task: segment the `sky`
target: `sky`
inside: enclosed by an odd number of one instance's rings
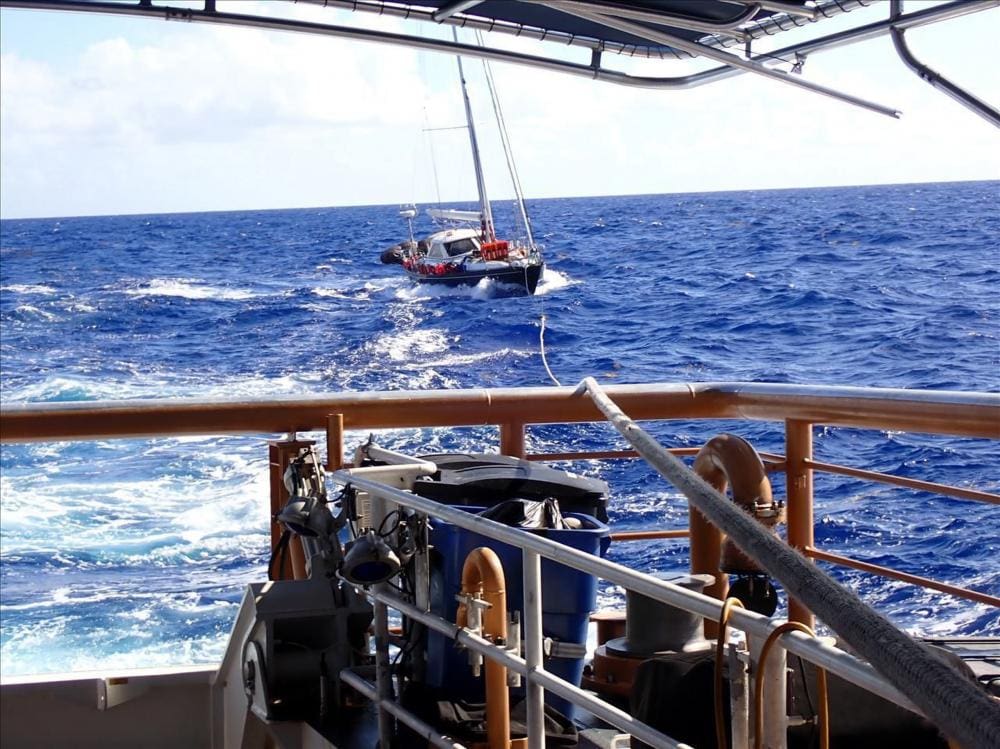
[[[7,9],[0,11],[0,218],[281,208],[469,200],[475,193],[464,130],[426,131],[463,123],[454,57],[334,38],[144,19]],[[782,84],[745,75],[692,90],[660,91],[625,87],[512,65],[492,65],[521,180],[528,198],[811,187],[815,186],[1000,179],[1000,131],[932,88],[902,66],[888,36],[808,57],[805,78],[901,110],[904,117],[895,120]],[[999,8],[906,33],[916,56],[995,106],[1000,106],[1000,68],[989,53],[1000,34]],[[466,62],[491,198],[506,198],[511,194],[478,61]],[[622,69],[655,76],[688,73],[689,62],[620,60]],[[357,24],[351,13],[295,4],[286,13],[302,19]],[[386,30],[416,33],[420,25],[380,17],[375,21]],[[851,19],[881,20],[889,9],[885,3],[849,14]],[[496,44],[528,52],[526,41],[500,37]],[[586,62],[587,51],[557,48],[555,53]],[[235,11],[255,11],[261,3],[226,2]],[[816,25],[817,34],[841,29],[837,19]],[[802,38],[789,33],[778,41],[787,45]],[[907,11],[928,5],[910,0]],[[422,32],[442,36],[442,28]]]

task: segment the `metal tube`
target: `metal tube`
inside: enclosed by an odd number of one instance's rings
[[[1000,608],[1000,597],[992,596],[988,594],[944,583],[927,578],[902,572],[894,569],[857,560],[840,555],[827,552],[811,547],[803,548],[803,553],[808,557],[864,571],[939,591],[987,605]]]
[[[935,493],[947,496],[1000,505],[1000,495],[994,493],[975,490],[915,479],[880,472],[872,471],[807,459],[804,464],[814,471],[843,475]]]
[[[542,590],[540,557],[537,552],[524,549],[522,566],[523,608],[522,622],[525,645],[525,658],[527,669],[526,679],[527,733],[529,747],[543,747],[545,742],[544,709],[544,688],[535,680],[535,675],[543,669],[542,626]]]
[[[552,5],[565,12],[595,23],[646,39],[651,42],[675,47],[696,56],[708,58],[732,67],[747,71],[816,93],[820,94],[891,117],[898,118],[900,111],[791,76],[783,72],[773,70],[754,60],[748,60],[716,48],[687,40],[681,37],[627,21],[613,18],[603,14],[587,11],[559,0],[555,0]]]
[[[384,709],[399,719],[427,740],[442,749],[465,749],[464,745],[456,742],[438,731],[432,726],[403,708],[397,703],[391,700],[384,700],[380,698],[374,686],[360,676],[349,669],[345,669],[340,672],[340,679],[376,705],[380,710]]]
[[[733,19],[726,21],[718,21],[698,20],[661,11],[650,11],[631,8],[612,2],[597,2],[577,0],[559,0],[559,5],[569,5],[576,6],[584,10],[591,9],[599,13],[626,19],[664,25],[709,33],[726,34],[742,40],[746,35],[738,30],[740,26],[751,21],[763,5],[754,0],[746,9]],[[548,0],[527,0],[542,5],[554,5]]]
[[[522,422],[505,422],[500,425],[500,450],[501,454],[520,458],[524,458],[526,453],[525,442],[525,424]]]
[[[705,594],[720,601],[725,600],[728,590],[728,576],[722,573],[719,567],[722,543],[722,534],[693,504],[689,504],[690,568],[691,574],[707,574],[712,576],[713,582],[705,587]],[[717,616],[705,617],[703,624],[704,636],[710,640],[718,635]]]
[[[686,747],[637,721],[632,717],[601,700],[540,668],[529,675],[526,661],[482,638],[471,634],[433,614],[422,612],[389,593],[369,592],[371,596],[432,629],[497,662],[529,679],[529,685],[532,679],[542,687],[551,691],[626,731],[630,732],[655,746]]]
[[[807,422],[789,420],[785,422],[786,446],[787,539],[789,544],[800,551],[813,546],[814,542],[813,475],[806,462],[812,458],[812,425]],[[789,620],[799,622],[811,628],[815,626],[813,612],[792,597],[789,601]]]
[[[103,14],[136,15],[149,17],[335,36],[362,41],[381,42],[414,48],[526,65],[618,84],[657,89],[688,89],[744,73],[728,64],[695,74],[671,77],[632,76],[621,72],[531,55],[469,45],[456,46],[447,41],[347,27],[282,19],[156,6],[130,6],[112,2],[95,2],[79,0],[0,0],[0,7],[87,12]],[[783,55],[834,48],[888,33],[890,27],[909,28],[995,7],[998,0],[958,0],[948,4],[905,15],[896,22],[883,21],[777,50],[751,59],[767,61]],[[636,49],[628,45],[596,41],[551,30],[530,28],[525,25],[472,17],[443,21],[489,31],[495,31],[532,39],[559,42],[595,50],[636,53]],[[299,0],[305,2],[430,21],[430,12],[407,6],[396,7],[356,0]],[[646,56],[669,54],[679,57],[688,55],[670,49],[652,49]],[[760,33],[770,35],[774,30],[762,30],[768,25],[762,21]],[[756,27],[746,29],[751,36],[757,35]]]
[[[383,702],[392,701],[393,691],[389,651],[389,638],[388,613],[386,605],[376,599],[373,606],[374,618],[375,659],[376,673],[376,686],[379,698],[378,722],[379,744],[384,747],[392,746],[394,739],[394,732],[389,712],[381,706]],[[377,523],[386,515],[386,497],[374,492],[371,496],[372,517]],[[377,592],[385,591],[389,586],[385,583],[380,583],[372,587]]]
[[[179,399],[5,405],[0,410],[0,443],[192,434],[304,432],[325,427],[329,413],[343,413],[346,429],[365,429],[485,425],[517,422],[531,424],[605,421],[599,410],[574,387],[542,387],[436,391],[395,391],[360,393],[333,393],[308,398],[274,399],[252,401]],[[618,385],[605,388],[609,395],[636,420],[738,418],[767,421],[793,419],[817,424],[924,432],[1000,440],[1000,394],[749,383],[657,383],[641,385]]]
[[[384,702],[391,701],[392,695],[392,688],[388,648],[389,638],[387,611],[386,605],[376,600],[373,607],[374,611],[374,629],[376,672],[376,686],[379,697],[378,722],[378,729],[380,746],[391,746],[393,738],[393,731],[388,712],[383,706]]]
[[[327,461],[326,468],[331,471],[338,470],[342,468],[344,464],[344,447],[343,443],[344,427],[344,419],[342,413],[329,415],[327,422]]]
[[[906,66],[934,88],[939,90],[995,126],[1000,128],[1000,111],[958,86],[917,59],[910,50],[904,38],[904,30],[893,25],[890,31],[893,43],[897,53]],[[895,20],[902,16],[902,0],[890,0],[890,19]]]
[[[489,605],[482,616],[482,632],[501,647],[506,647],[507,631],[506,588],[503,566],[495,551],[487,547],[480,547],[470,551],[463,563],[461,592],[463,596],[481,595],[483,600]],[[485,665],[487,742],[490,749],[509,749],[510,739],[510,722],[509,695],[506,670],[502,664],[489,660]],[[456,617],[458,626],[466,626],[467,604],[460,603]]]
[[[803,17],[813,21],[817,18],[817,14],[815,10],[788,2],[783,2],[780,0],[738,0],[746,4],[758,4],[762,9]]]
[[[481,4],[482,0],[454,0],[454,1],[443,5],[431,14],[431,17],[434,22],[440,23],[458,14],[463,13]]]
[[[677,530],[645,531],[626,531],[613,533],[609,534],[612,541],[627,541],[650,540],[677,539],[689,537],[690,531],[686,529],[681,529]]]
[[[781,648],[770,648],[768,653],[762,653],[762,648],[766,641],[753,638],[750,642],[752,663],[756,664],[753,701],[755,708],[753,726],[754,747],[772,749],[783,749],[787,744],[787,729],[788,725],[786,689],[787,679],[786,665],[787,661],[786,651]],[[767,717],[763,721],[757,718],[762,714]]]

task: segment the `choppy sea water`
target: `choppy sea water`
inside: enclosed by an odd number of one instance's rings
[[[1000,182],[531,201],[529,206],[550,267],[536,297],[525,298],[495,285],[443,291],[409,285],[398,267],[379,265],[378,251],[400,240],[404,229],[394,206],[5,221],[0,226],[0,384],[3,404],[186,396],[260,398],[343,390],[540,386],[548,383],[539,352],[540,317],[545,314],[547,362],[565,384],[592,374],[605,383],[752,381],[1000,391]],[[245,583],[264,578],[268,551],[266,435],[3,446],[0,461],[0,668],[4,675],[96,668],[214,663],[220,656]],[[1000,595],[1000,511],[997,507],[821,475],[816,480],[818,547]],[[1000,447],[994,442],[824,427],[815,433],[817,459],[989,490],[1000,491]],[[913,633],[1000,635],[1000,612],[901,584],[836,569],[836,574]],[[682,527],[688,512],[680,496],[637,462],[603,462],[573,467],[612,483],[611,519],[623,528]],[[697,446],[718,432],[736,429],[765,451],[784,451],[779,424],[661,423],[654,431],[671,446]],[[381,432],[380,443],[407,451],[493,449],[495,429]],[[527,445],[532,452],[608,449],[622,444],[605,425],[531,428]],[[684,542],[613,545],[611,558],[647,570],[682,570],[687,562]],[[604,588],[601,602],[614,603],[618,592]],[[351,446],[368,435],[349,434]]]

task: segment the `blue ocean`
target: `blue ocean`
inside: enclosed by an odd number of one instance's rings
[[[500,285],[441,291],[410,284],[398,267],[379,264],[378,252],[406,236],[395,206],[3,221],[0,242],[0,381],[3,405],[136,398],[265,398],[343,391],[548,385],[539,346],[543,315],[547,362],[564,385],[592,374],[605,383],[741,381],[1000,391],[1000,181],[797,190],[529,200],[535,233],[544,245],[548,271],[535,297],[523,297]],[[220,657],[246,582],[264,579],[269,550],[266,438],[263,434],[2,446],[0,666],[4,675],[101,668],[213,663]],[[817,546],[1000,596],[1000,507],[819,474],[816,481]],[[815,434],[817,459],[997,492],[1000,443],[892,432],[822,427]],[[1000,611],[898,583],[835,568],[833,572],[915,634],[1000,635]],[[637,461],[604,461],[572,467],[611,483],[610,515],[619,529],[684,527],[688,507],[677,492]],[[377,434],[380,444],[411,452],[494,449],[499,438],[493,428],[391,430]],[[669,446],[698,446],[718,432],[738,431],[764,451],[783,452],[782,425],[668,422],[653,429]],[[531,427],[527,439],[530,452],[621,448],[622,441],[605,425]],[[682,570],[687,562],[684,541],[612,544],[610,558],[649,571]],[[601,604],[621,602],[619,591],[604,588]],[[506,203],[496,208],[500,229],[513,209]],[[350,448],[368,436],[349,433]],[[785,496],[780,473],[775,496]]]

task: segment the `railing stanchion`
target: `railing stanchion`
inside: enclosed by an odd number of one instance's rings
[[[508,422],[500,424],[500,450],[501,454],[521,458],[526,457],[525,438],[525,426],[524,422]]]
[[[389,642],[389,635],[387,611],[387,606],[376,599],[373,604],[376,671],[376,688],[380,701],[393,701],[393,696],[388,648]],[[388,747],[393,744],[392,716],[380,702],[378,708],[378,722],[379,746]],[[376,590],[389,587],[384,584],[373,586]]]
[[[327,462],[326,469],[330,471],[340,470],[344,464],[344,449],[343,445],[344,425],[344,416],[341,412],[328,415],[327,422]]]
[[[524,607],[522,625],[525,643],[525,657],[527,669],[526,684],[528,743],[529,748],[544,747],[545,743],[544,708],[544,688],[535,680],[535,674],[543,668],[541,562],[538,552],[523,549],[522,580]]]
[[[394,745],[394,734],[392,716],[383,704],[394,700],[389,651],[388,607],[377,598],[373,602],[376,677],[376,690],[381,701],[378,707],[378,722],[379,746],[385,748]],[[371,494],[372,518],[385,518],[388,501],[378,494]],[[386,583],[380,583],[373,586],[373,590],[380,593],[388,592],[392,588]]]
[[[812,459],[813,446],[812,423],[786,419],[787,538],[790,545],[803,552],[814,545],[813,472],[806,462]],[[799,622],[811,628],[815,626],[812,612],[792,597],[789,602],[789,620]]]

